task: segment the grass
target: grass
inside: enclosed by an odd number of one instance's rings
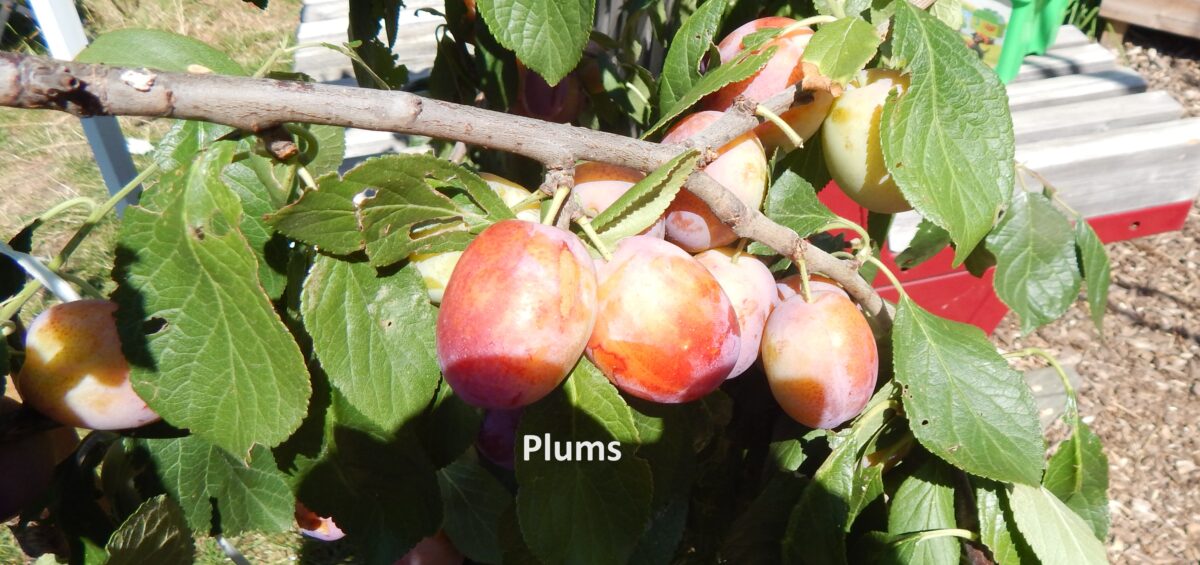
[[[0,192],[0,238],[6,240],[47,209],[63,201],[83,196],[102,202],[108,195],[77,118],[59,112],[0,109],[0,177],[6,181]],[[299,22],[300,0],[271,0],[266,12],[238,0],[83,0],[81,10],[89,36],[123,28],[143,28],[167,30],[197,38],[229,54],[235,61],[249,69],[258,68],[281,42],[292,37]],[[268,535],[254,534],[232,538],[231,542],[254,563],[280,563],[295,562],[340,563],[348,560],[349,551],[345,544],[309,542],[295,532]],[[103,290],[111,290],[112,249],[116,236],[116,222],[110,218],[73,256],[66,269]],[[87,210],[77,208],[37,230],[33,254],[44,258],[55,254],[83,220]],[[120,118],[125,136],[155,143],[170,126],[167,120]],[[0,564],[31,562],[7,527],[0,527]],[[197,538],[197,563],[214,565],[231,563],[212,538]],[[48,299],[40,295],[21,312],[25,321],[44,308]],[[40,53],[40,46],[24,43],[19,50]],[[135,164],[142,167],[148,160],[147,156],[135,157]]]

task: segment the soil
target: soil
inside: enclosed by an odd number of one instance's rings
[[[1113,282],[1101,341],[1082,302],[1062,319],[1022,339],[1014,316],[1008,316],[994,335],[1003,350],[1034,346],[1050,349],[1069,362],[1075,362],[1083,384],[1079,391],[1081,415],[1102,439],[1109,459],[1111,528],[1107,546],[1113,563],[1196,564],[1200,559],[1200,317],[1200,211],[1193,207],[1184,230],[1106,246],[1112,263]],[[1131,28],[1125,48],[1128,63],[1147,78],[1152,90],[1167,90],[1185,105],[1190,116],[1200,116],[1200,41]]]

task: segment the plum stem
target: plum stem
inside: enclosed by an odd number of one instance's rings
[[[555,192],[551,203],[541,223],[544,225],[553,225],[560,209],[568,196],[570,189],[566,187],[559,187]]]
[[[771,122],[782,131],[796,148],[803,148],[803,138],[796,133],[785,120],[768,108],[762,105],[758,105],[755,109],[755,114],[764,118]]]
[[[884,273],[902,298],[909,298],[906,292],[896,276],[882,261],[872,255],[865,256],[865,261],[875,265]]]
[[[731,258],[731,263],[736,265],[741,256],[744,254],[749,241],[747,238],[740,238],[733,254]]]
[[[854,232],[858,235],[862,242],[862,246],[858,255],[870,254],[872,249],[871,238],[867,231],[861,226],[850,220],[842,217],[838,217],[820,228],[818,231],[826,231],[836,229],[846,229]],[[857,259],[864,260],[864,258],[856,256]]]
[[[811,303],[812,299],[810,289],[810,278],[807,266],[807,261],[801,256],[796,262],[799,270],[801,286],[801,296],[806,303]]]
[[[612,257],[609,250],[591,224],[590,219],[585,216],[581,216],[576,221],[587,236],[590,241],[601,255],[605,261],[611,261]]]
[[[779,36],[785,36],[789,33],[797,29],[806,29],[815,25],[836,22],[838,18],[826,15],[818,15],[800,20],[784,28]]]

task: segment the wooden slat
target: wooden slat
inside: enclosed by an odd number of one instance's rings
[[[347,0],[326,0],[324,1],[306,4],[302,7],[301,16],[301,22],[311,22],[343,17],[348,16],[349,8]]]
[[[1170,203],[1195,199],[1200,191],[1200,118],[1190,118],[1082,136],[1068,137],[1021,146],[1017,150],[1017,161],[1045,176],[1069,205],[1086,217],[1099,216]],[[1025,181],[1032,187],[1041,185],[1030,176]]]
[[[1078,102],[1062,106],[1046,107],[1014,112],[1012,116],[1015,136],[1018,146],[1051,139],[1102,132],[1117,129],[1178,119],[1185,115],[1184,108],[1164,90]]]
[[[1200,39],[1200,0],[1102,0],[1100,15],[1106,19],[1119,21],[1168,32]]]
[[[1033,108],[1055,106],[1076,102],[1142,92],[1146,90],[1146,81],[1132,69],[1118,68],[1112,70],[1086,74],[1066,76],[1011,84],[1008,88],[1010,110],[1014,112]]]
[[[1055,43],[1049,48],[1048,52],[1053,52],[1057,50],[1068,48],[1091,43],[1091,39],[1078,28],[1071,25],[1063,25],[1060,29],[1056,37]]]
[[[1021,82],[1068,75],[1100,72],[1116,68],[1116,55],[1094,42],[1081,45],[1048,51],[1046,55],[1031,55],[1026,58],[1013,82]]]

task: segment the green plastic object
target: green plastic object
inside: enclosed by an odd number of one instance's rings
[[[1012,12],[1004,36],[1000,57],[995,69],[1001,80],[1006,83],[1015,78],[1025,57],[1030,54],[1043,54],[1054,43],[1070,0],[1013,0]]]

